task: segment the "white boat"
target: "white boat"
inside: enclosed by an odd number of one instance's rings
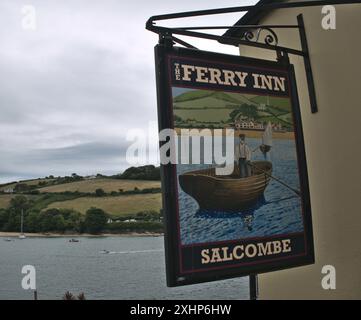
[[[262,135],[262,143],[260,147],[261,152],[264,154],[264,155],[266,159],[266,154],[271,150],[272,144],[272,126],[270,122],[268,122]]]
[[[21,232],[19,236],[19,239],[26,239],[26,237],[23,231],[23,227],[24,217],[23,210],[22,208],[21,217]]]

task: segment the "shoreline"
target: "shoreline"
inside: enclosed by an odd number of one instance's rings
[[[222,135],[225,136],[225,130],[228,129],[233,129],[234,131],[235,136],[237,136],[240,134],[245,134],[247,139],[247,137],[252,138],[262,138],[262,136],[264,132],[263,130],[254,130],[240,129],[228,128],[225,128],[221,129],[217,129],[218,130],[222,130]],[[273,131],[272,134],[273,138],[282,140],[285,139],[290,140],[294,140],[295,136],[294,131]],[[216,129],[205,128],[182,128],[176,127],[175,130],[177,134],[177,135],[181,135],[181,130],[190,130],[194,129],[200,131],[204,129],[209,130],[214,136],[214,130]]]
[[[113,233],[91,234],[86,233],[80,234],[71,234],[49,233],[25,233],[25,236],[29,238],[75,238],[96,237],[100,238],[107,237],[159,237],[164,235],[163,233],[147,232],[142,233],[132,232],[127,233],[117,233],[111,234]],[[18,238],[21,233],[15,232],[0,232],[0,238]]]

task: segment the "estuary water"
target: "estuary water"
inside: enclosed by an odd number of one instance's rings
[[[24,265],[33,265],[36,269],[36,279],[39,299],[62,299],[62,295],[68,290],[75,294],[84,292],[87,299],[249,299],[248,277],[174,288],[166,288],[163,237],[107,237],[101,238],[91,237],[77,238],[80,242],[69,243],[69,238],[29,238],[22,240],[15,238],[9,242],[0,237],[0,299],[33,299],[33,292],[22,289],[21,284],[22,277],[21,270]],[[102,253],[102,250],[108,250],[107,254]]]

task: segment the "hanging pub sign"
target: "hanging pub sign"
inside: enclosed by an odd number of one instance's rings
[[[164,217],[166,226],[165,239],[167,282],[168,286],[175,286],[267,272],[314,263],[314,257],[309,189],[301,120],[293,68],[292,64],[219,54],[190,49],[159,45],[155,47],[157,84]]]

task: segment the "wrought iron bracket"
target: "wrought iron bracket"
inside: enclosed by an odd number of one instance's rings
[[[216,41],[226,45],[232,45],[237,46],[241,45],[276,51],[277,59],[280,63],[289,64],[289,58],[288,54],[291,54],[303,57],[308,87],[311,108],[311,112],[314,113],[318,112],[311,65],[309,57],[306,35],[302,15],[297,16],[298,25],[254,25],[232,26],[215,26],[193,27],[182,27],[172,28],[154,25],[157,19],[162,20],[162,17],[167,16],[168,19],[177,18],[181,15],[185,17],[186,13],[176,14],[153,17],[148,20],[146,24],[146,29],[159,34],[159,44],[167,46],[171,46],[175,43],[185,47],[193,49],[198,49],[195,46],[175,36],[176,35],[206,39]],[[301,46],[302,50],[280,46],[277,34],[275,29],[298,29],[300,37]],[[232,28],[242,29],[243,36],[239,38],[222,36],[196,31],[194,30],[200,30],[231,29]],[[191,17],[194,13],[189,13]]]
[[[226,45],[240,46],[241,45],[255,47],[275,51],[277,54],[277,61],[281,61],[284,63],[289,63],[288,54],[296,55],[303,57],[304,66],[306,75],[310,104],[312,113],[318,112],[314,82],[304,23],[302,14],[297,15],[297,25],[251,25],[217,26],[187,27],[172,28],[155,25],[156,21],[210,15],[252,11],[253,10],[268,11],[276,9],[293,8],[316,6],[360,3],[360,0],[316,0],[312,1],[286,2],[278,2],[259,5],[235,7],[204,10],[159,15],[150,17],[146,24],[146,29],[158,34],[160,39],[160,44],[171,46],[176,43],[188,48],[197,49],[196,47],[173,35],[177,35],[213,40]],[[299,32],[301,50],[280,46],[278,43],[278,37],[274,29],[297,29]],[[239,29],[243,30],[243,37],[239,38],[226,36],[222,36],[195,31],[198,30],[214,30],[216,29]],[[269,33],[263,38],[264,44],[260,36],[265,31]]]

